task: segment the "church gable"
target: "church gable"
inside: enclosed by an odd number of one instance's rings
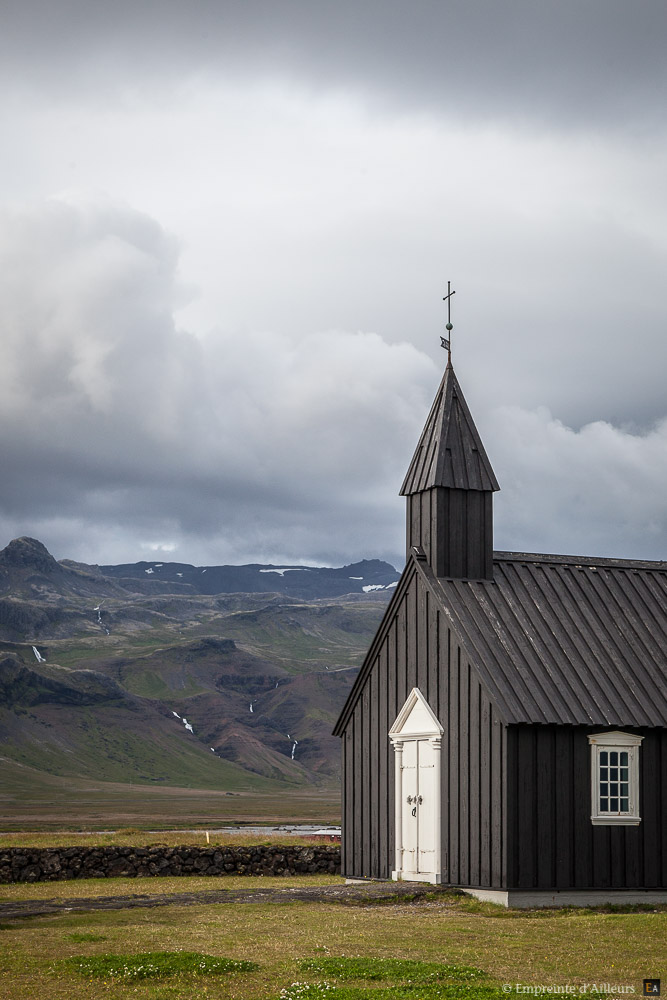
[[[409,561],[335,727],[334,735],[342,735],[358,703],[367,692],[374,676],[379,674],[389,686],[390,697],[386,735],[413,688],[418,689],[422,697],[441,721],[440,711],[444,709],[446,718],[450,669],[458,675],[465,671],[468,682],[479,689],[483,698],[493,704],[496,717],[505,721],[506,707],[478,669],[465,641],[465,636],[454,616],[446,613],[439,591],[434,586],[435,580],[424,561],[413,557]]]
[[[435,714],[418,688],[413,688],[397,717],[389,733],[390,738],[409,738],[442,734],[443,728]]]

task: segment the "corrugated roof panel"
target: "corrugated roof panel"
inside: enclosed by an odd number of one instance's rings
[[[585,596],[578,592],[580,570],[572,571],[571,567],[539,567],[527,569],[534,574],[537,587],[541,587],[562,629],[569,637],[566,654],[558,648],[561,675],[569,673],[574,681],[578,680],[575,691],[576,703],[584,709],[591,720],[601,713],[608,714],[617,699],[617,694],[602,668],[608,653],[601,647],[596,630],[597,626],[594,612],[587,607]],[[545,641],[545,646],[553,644]]]
[[[548,700],[557,705],[562,717],[574,721],[571,706],[572,700],[583,693],[575,672],[563,672],[558,655],[558,647],[567,648],[570,638],[566,629],[555,614],[548,599],[542,597],[534,579],[523,577],[514,566],[507,566],[507,587],[496,588],[500,598],[507,602],[507,611],[503,616],[504,621],[512,619],[516,626],[513,630],[521,633],[530,651],[528,658],[532,662],[538,648],[544,648],[545,690],[543,701]]]
[[[651,655],[648,648],[653,647],[655,655],[660,659],[660,652],[654,636],[639,619],[634,610],[635,598],[635,576],[619,571],[615,574],[604,568],[590,574],[591,586],[596,592],[601,605],[605,607],[614,627],[609,629],[609,638],[613,646],[616,665],[634,699],[638,710],[660,698],[660,693],[645,668],[646,661]],[[655,621],[656,615],[644,615],[644,623]],[[623,590],[619,589],[616,582],[616,575],[623,581]],[[609,627],[609,622],[602,622],[603,627]]]
[[[503,553],[495,553],[493,581],[430,580],[430,584],[462,636],[476,666],[508,722],[651,726],[667,726],[667,564]]]
[[[450,620],[457,635],[469,652],[472,661],[477,667],[490,696],[497,706],[502,717],[512,719],[522,714],[526,693],[518,690],[518,685],[514,682],[514,670],[508,676],[504,672],[504,658],[499,658],[497,654],[495,632],[488,625],[481,614],[475,615],[475,602],[459,601],[456,606],[441,595],[437,595],[440,604]],[[444,581],[435,578],[426,564],[419,564],[419,569],[434,590]],[[448,581],[453,587],[461,581]]]
[[[544,658],[544,673],[536,679],[532,664],[536,643],[545,626],[539,615],[528,613],[535,610],[530,601],[522,601],[517,593],[518,577],[513,586],[503,588],[495,587],[486,589],[490,600],[496,607],[495,620],[499,623],[498,631],[507,635],[508,639],[500,643],[507,653],[506,662],[513,663],[517,654],[511,655],[510,650],[512,646],[519,651],[524,688],[531,692],[530,706],[524,699],[524,708],[528,707],[533,716],[546,714],[541,706],[548,703],[556,704],[564,718],[570,711],[567,698],[562,690],[562,678],[551,650],[547,648],[547,654]],[[508,622],[514,627],[508,627]]]

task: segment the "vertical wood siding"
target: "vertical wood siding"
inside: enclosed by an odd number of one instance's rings
[[[574,888],[666,888],[667,881],[667,729],[637,730],[644,738],[640,752],[640,824],[636,826],[593,826],[591,822],[591,759],[588,735],[591,730],[585,727],[539,726],[509,726],[507,741],[508,886],[515,888],[555,889]]]
[[[420,579],[414,575],[384,628],[374,661],[343,736],[343,875],[389,879],[394,866],[394,754],[387,733],[413,687],[418,686],[444,727],[442,747],[442,853],[443,881],[451,884],[487,887],[504,887],[504,830],[505,732],[490,702],[451,633],[445,617]]]
[[[444,488],[437,487],[407,497],[407,533],[408,555],[412,546],[421,546],[435,575],[442,578],[475,579],[492,579],[493,565],[492,492]]]

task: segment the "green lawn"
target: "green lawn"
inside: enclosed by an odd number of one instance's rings
[[[331,1000],[393,1000],[406,997],[425,1000],[440,996],[455,1000],[497,1000],[502,983],[511,985],[506,996],[524,996],[515,986],[574,987],[577,996],[609,1000],[610,996],[640,995],[643,977],[667,977],[667,912],[508,912],[464,900],[387,906],[290,903],[280,904],[233,904],[67,914],[6,922],[0,931],[0,997],[10,1000],[98,1000],[106,997],[119,1000],[233,1000],[278,1000],[303,1000],[327,995]],[[98,957],[87,969],[106,970],[113,959],[132,969],[156,952],[157,973],[146,978],[81,974],[74,965]],[[213,968],[233,970],[223,975],[192,971],[193,958],[171,959],[171,953],[195,953],[207,963],[219,958],[257,963],[257,969],[212,963]],[[15,886],[18,899],[52,895],[56,885]],[[411,965],[364,960],[369,959],[432,963],[451,968],[442,980],[432,967],[413,965],[413,985],[409,985]],[[166,891],[156,880],[131,881],[131,891]],[[177,891],[192,891],[194,879],[173,879]],[[76,895],[85,896],[87,883],[78,882],[65,887]],[[243,887],[266,885],[268,880],[246,878]],[[625,992],[609,993],[603,983],[626,987]],[[107,892],[117,880],[100,880]],[[209,889],[214,880],[197,880]],[[280,879],[281,887],[294,880]]]

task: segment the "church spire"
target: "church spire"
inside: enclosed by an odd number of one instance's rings
[[[493,550],[492,495],[499,487],[449,358],[445,372],[400,492],[407,497],[407,542],[409,555],[415,546],[421,548],[436,575],[449,578],[491,579]]]
[[[407,496],[433,487],[498,491],[498,484],[450,361],[449,362],[399,495]]]

